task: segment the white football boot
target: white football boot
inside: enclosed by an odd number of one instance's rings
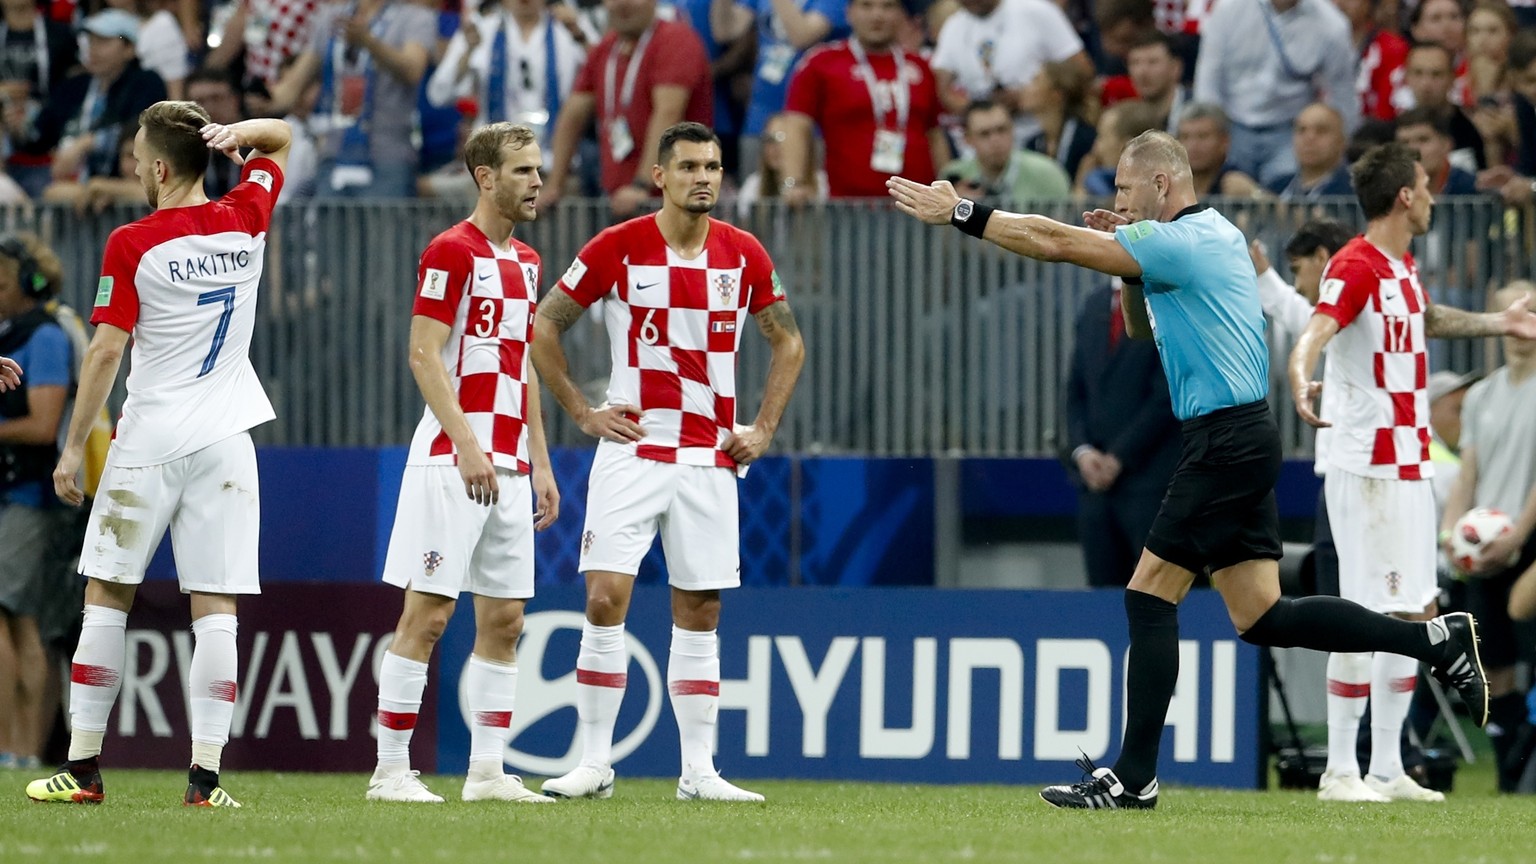
[[[684,777],[680,778],[676,792],[678,800],[693,800],[747,802],[761,802],[765,800],[763,795],[739,788],[716,774],[696,778]]]
[[[1358,774],[1350,773],[1329,773],[1324,774],[1320,780],[1318,799],[1323,801],[1369,803],[1387,803],[1390,799],[1367,786]]]
[[[379,766],[369,781],[369,788],[366,796],[367,800],[418,803],[443,803],[444,799],[431,791],[419,778],[420,771],[408,770],[392,770]]]
[[[549,796],[568,799],[585,798],[606,799],[612,796],[615,776],[614,771],[608,766],[593,766],[582,764],[562,777],[548,779],[542,785],[542,792]]]
[[[1373,775],[1368,775],[1363,779],[1366,787],[1392,801],[1435,802],[1445,802],[1445,795],[1441,792],[1423,787],[1407,775],[1403,774],[1390,781],[1383,780]]]
[[[490,778],[467,778],[461,795],[462,801],[474,801],[493,800],[532,804],[555,803],[555,799],[538,793],[526,788],[520,776],[503,774]]]

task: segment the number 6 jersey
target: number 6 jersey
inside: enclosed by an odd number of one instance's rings
[[[133,340],[127,398],[111,450],[111,461],[117,467],[144,467],[174,461],[276,417],[248,357],[271,212],[282,187],[283,173],[274,161],[257,158],[244,165],[241,182],[220,200],[193,206],[162,209],[112,232],[107,242],[91,321],[131,332]]]
[[[635,456],[658,461],[700,466],[736,467],[730,456],[720,449],[736,420],[736,370],[740,338],[748,317],[785,298],[767,253],[752,234],[711,218],[704,251],[692,260],[682,258],[666,244],[654,215],[633,219],[602,232],[585,246],[558,284],[584,308],[601,300],[614,363],[607,394],[608,403],[637,405],[643,410],[639,422],[648,434],[632,447]]]

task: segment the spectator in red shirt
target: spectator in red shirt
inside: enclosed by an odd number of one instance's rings
[[[885,180],[897,174],[922,183],[932,182],[951,156],[948,141],[939,125],[940,101],[933,73],[924,58],[904,50],[895,42],[906,13],[898,0],[848,0],[848,18],[852,33],[849,39],[821,46],[805,56],[791,81],[786,104],[785,164],[789,173],[782,197],[793,206],[810,200],[810,178],[815,177],[813,132],[819,127],[829,155],[827,170],[831,197],[879,197],[885,193]]]
[[[564,191],[578,143],[589,123],[596,117],[603,189],[609,196],[614,216],[629,218],[654,191],[650,168],[656,164],[661,131],[685,120],[711,125],[713,121],[713,97],[710,63],[701,40],[686,21],[659,20],[656,0],[603,0],[609,17],[609,32],[589,53],[556,124],[548,179],[539,195],[540,208],[556,204]]]
[[[1403,68],[1410,45],[1401,35],[1381,27],[1379,23],[1380,0],[1333,0],[1350,23],[1353,43],[1358,51],[1357,89],[1361,98],[1362,117],[1392,120],[1397,110],[1391,101],[1394,91],[1403,85]]]

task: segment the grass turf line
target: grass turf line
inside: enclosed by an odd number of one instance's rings
[[[1457,774],[1458,791],[1443,805],[1325,805],[1308,792],[1244,792],[1167,788],[1156,812],[1068,812],[1052,810],[1037,798],[1037,787],[945,786],[742,781],[770,798],[767,804],[733,805],[674,801],[674,781],[619,778],[613,800],[531,805],[458,801],[462,777],[425,777],[429,786],[449,800],[441,806],[365,802],[366,776],[230,772],[229,789],[246,806],[237,812],[181,808],[184,773],[108,770],[106,805],[33,805],[21,792],[31,773],[0,773],[0,862],[91,860],[120,862],[223,861],[452,861],[475,860],[613,861],[629,864],[732,861],[972,861],[1277,862],[1524,863],[1536,860],[1536,800],[1491,795],[1492,774],[1473,765]]]

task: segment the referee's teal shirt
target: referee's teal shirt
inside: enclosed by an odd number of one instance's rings
[[[1141,221],[1117,228],[1115,238],[1140,264],[1148,314],[1171,394],[1174,413],[1181,421],[1265,399],[1268,391],[1268,350],[1264,336],[1265,325],[1253,266],[1242,233],[1219,213],[1202,204],[1182,210],[1171,222]]]

